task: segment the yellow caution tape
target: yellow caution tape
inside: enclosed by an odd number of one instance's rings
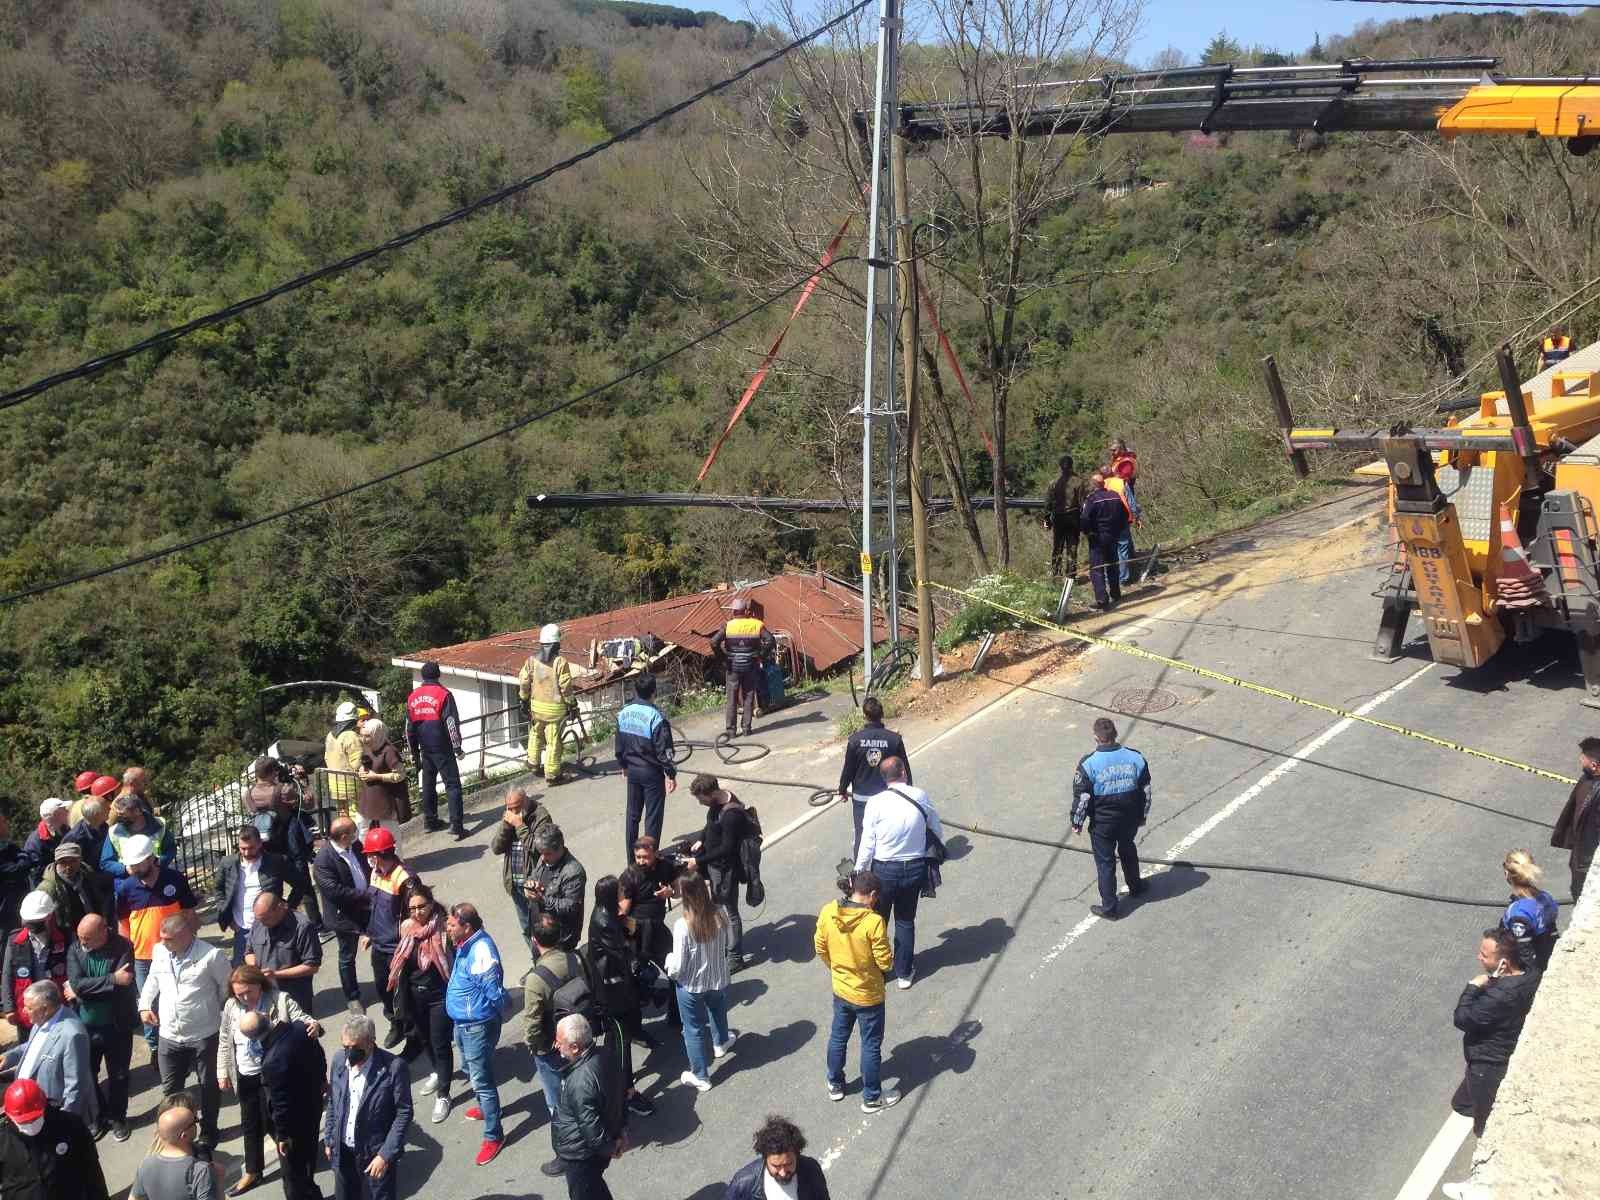
[[[927,581],[928,586],[990,607],[1030,623],[1056,632],[1076,641],[1156,663],[1221,683],[1330,714],[1482,760],[1524,772],[1549,781],[1572,785],[1578,780],[1390,722],[1384,721],[1180,660],[1161,655],[1139,647],[1086,633],[1025,612],[971,592],[934,581]]]

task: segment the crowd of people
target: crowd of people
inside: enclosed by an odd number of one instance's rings
[[[1132,532],[1142,524],[1143,514],[1137,498],[1138,459],[1120,436],[1110,440],[1104,464],[1085,477],[1076,473],[1073,456],[1064,454],[1059,461],[1059,473],[1045,494],[1044,524],[1052,533],[1051,570],[1055,578],[1069,577],[1076,576],[1079,543],[1087,537],[1090,579],[1097,609],[1108,611],[1121,601],[1121,589],[1130,583],[1137,553]]]
[[[198,893],[176,864],[171,831],[145,796],[146,773],[131,767],[115,790],[85,771],[75,805],[47,799],[24,847],[0,842],[0,901],[14,925],[5,936],[0,1011],[20,1036],[0,1065],[9,1076],[0,1131],[0,1194],[64,1200],[107,1195],[95,1142],[129,1140],[129,1073],[135,1036],[147,1038],[162,1090],[153,1146],[132,1187],[143,1200],[216,1197],[226,1180],[214,1161],[224,1097],[237,1105],[244,1162],[226,1195],[240,1197],[263,1182],[270,1142],[287,1200],[320,1199],[315,1172],[327,1164],[338,1200],[393,1200],[413,1115],[412,1063],[427,1067],[415,1090],[435,1125],[451,1117],[457,1065],[467,1078],[465,1120],[482,1125],[476,1164],[494,1162],[506,1144],[495,1052],[502,1039],[507,987],[500,949],[475,902],[443,903],[402,855],[386,809],[362,811],[358,794],[317,834],[271,760],[259,762],[230,854],[214,867],[209,889],[216,938],[204,938]],[[629,774],[628,854],[619,869],[591,880],[550,811],[522,786],[511,786],[489,845],[534,964],[524,977],[520,1032],[550,1119],[550,1155],[540,1168],[577,1198],[609,1198],[606,1171],[629,1149],[629,1122],[653,1117],[656,1104],[637,1087],[633,1048],[682,1041],[681,1085],[704,1093],[741,1035],[728,1021],[731,977],[747,966],[740,893],[758,876],[760,817],[714,775],[697,774],[687,789],[704,811],[699,834],[662,845],[660,804],[639,803]],[[844,1100],[851,1038],[859,1031],[859,1106],[868,1115],[896,1105],[901,1094],[881,1078],[889,985],[915,986],[918,901],[936,893],[945,856],[940,818],[875,697],[845,749],[838,792],[854,809],[852,854],[839,865],[839,897],[820,909],[812,942],[832,992],[832,1021],[821,1068],[829,1099]],[[1499,924],[1481,935],[1479,966],[1455,1007],[1467,1064],[1453,1103],[1481,1133],[1556,938],[1558,907],[1529,851],[1513,850],[1502,862],[1511,897]],[[1119,915],[1118,863],[1131,896],[1146,891],[1133,838],[1151,810],[1150,766],[1103,717],[1073,779],[1071,826],[1089,829],[1100,882],[1099,917]],[[827,1197],[826,1181],[792,1121],[772,1115],[754,1135],[756,1158],[728,1184],[727,1197]],[[1579,892],[1599,839],[1600,739],[1583,740],[1581,780],[1552,840],[1571,847],[1574,891]],[[671,725],[646,714],[618,754],[673,778]],[[326,941],[335,941],[344,1019],[330,1060],[315,987]],[[367,747],[369,782],[386,783],[369,756],[384,743],[359,718],[349,731]],[[636,705],[658,715],[645,674]],[[384,1032],[367,1012],[369,994],[382,1009]],[[371,991],[360,980],[360,952],[366,951]]]

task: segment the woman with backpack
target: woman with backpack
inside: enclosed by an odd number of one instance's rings
[[[858,1021],[861,1029],[862,1111],[871,1114],[899,1102],[900,1092],[881,1088],[880,1069],[885,1022],[885,973],[891,968],[893,959],[884,917],[877,910],[882,891],[881,880],[872,870],[860,869],[837,881],[845,898],[829,902],[819,914],[813,943],[818,957],[830,970],[833,992],[833,1015],[826,1060],[829,1100],[842,1101],[845,1093],[844,1065],[851,1031]]]
[[[722,1058],[739,1034],[728,1026],[725,992],[729,982],[730,931],[728,916],[714,901],[703,877],[692,870],[680,878],[678,885],[683,917],[673,926],[673,947],[666,960],[666,974],[676,982],[677,1000],[683,1023],[683,1038],[690,1068],[679,1079],[702,1092],[710,1089],[709,1068],[711,1057]]]
[[[751,823],[746,808],[732,791],[721,788],[717,777],[700,773],[691,781],[690,792],[708,809],[702,838],[691,845],[691,856],[685,863],[686,870],[698,872],[709,881],[711,897],[726,911],[730,934],[727,968],[729,975],[748,965],[742,953],[742,920],[739,908],[739,896],[741,844],[751,832]]]

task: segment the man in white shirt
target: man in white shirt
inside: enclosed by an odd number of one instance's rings
[[[283,855],[265,851],[261,833],[254,824],[240,826],[237,836],[238,853],[227,857],[219,865],[216,876],[215,897],[217,920],[222,931],[232,931],[232,966],[242,965],[248,946],[248,936],[255,920],[253,908],[256,899],[263,891],[283,896],[289,867]]]
[[[906,770],[903,760],[890,756],[879,765],[886,789],[868,799],[863,819],[863,829],[855,865],[857,869],[872,869],[882,882],[878,911],[887,921],[892,915],[894,930],[894,973],[900,990],[912,987],[915,967],[915,921],[918,904],[927,876],[926,850],[929,832],[942,839],[942,827],[926,792],[905,782]]]
[[[165,1097],[184,1089],[190,1071],[195,1073],[200,1091],[201,1134],[196,1143],[197,1153],[206,1158],[217,1142],[217,1121],[220,1099],[217,1076],[218,1039],[223,1005],[228,995],[230,967],[227,957],[214,946],[196,937],[194,916],[183,912],[167,917],[160,926],[160,943],[154,951],[149,972],[140,994],[141,1018],[160,1032],[157,1059]]]

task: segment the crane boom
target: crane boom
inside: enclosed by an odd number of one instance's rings
[[[1587,153],[1600,133],[1600,76],[1517,78],[1494,74],[1501,61],[1493,56],[1396,60],[1350,59],[1331,64],[1250,68],[1227,64],[1029,84],[1032,91],[1058,91],[1069,97],[1059,103],[1008,104],[1003,97],[989,103],[904,103],[899,108],[899,133],[911,142],[931,142],[955,136],[1050,136],[1059,134],[1254,131],[1436,131],[1448,139],[1459,134],[1529,134],[1566,139],[1574,153]],[[857,110],[854,124],[863,137],[868,131],[868,114]]]

